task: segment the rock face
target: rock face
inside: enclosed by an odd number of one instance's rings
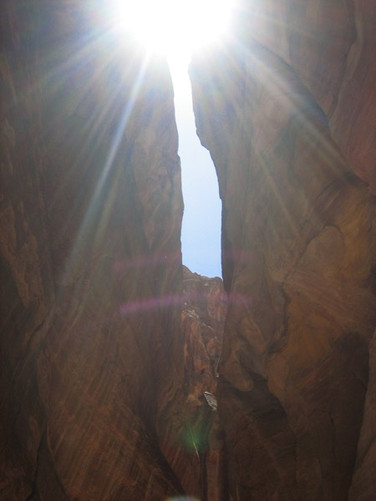
[[[183,289],[182,334],[184,341],[184,384],[180,390],[183,397],[180,405],[171,407],[165,426],[169,431],[160,434],[168,437],[161,447],[173,470],[181,481],[185,493],[204,501],[224,501],[224,475],[223,433],[219,421],[215,403],[212,397],[216,392],[217,382],[217,368],[222,342],[222,337],[227,307],[227,299],[224,293],[221,279],[202,277],[183,268]]]
[[[150,58],[129,41],[120,40],[97,2],[22,2],[6,0],[1,9],[2,55],[0,65],[2,79],[0,221],[0,500],[82,500],[161,501],[184,498],[212,501],[373,501],[376,492],[375,379],[376,364],[375,227],[376,70],[374,63],[376,8],[369,2],[274,0],[238,0],[232,39],[193,58],[191,74],[198,134],[215,161],[223,204],[223,282],[193,274],[181,265],[180,228],[183,209],[172,88],[167,65],[158,57]]]
[[[375,327],[375,234],[374,201],[355,173],[372,182],[373,171],[365,159],[374,148],[375,110],[373,69],[362,64],[369,56],[369,43],[360,44],[359,39],[366,36],[372,14],[357,6],[336,2],[329,8],[326,2],[311,2],[312,8],[300,8],[295,1],[269,2],[244,4],[237,40],[194,59],[191,70],[197,129],[202,142],[210,151],[217,169],[223,206],[223,271],[225,288],[229,296],[222,357],[219,366],[220,385],[218,396],[220,418],[224,427],[229,479],[228,500],[318,500],[373,499],[375,489],[374,430],[370,424],[374,415],[373,354],[368,347]],[[363,135],[364,120],[371,116],[373,126]]]
[[[184,363],[179,300],[182,280],[180,242],[182,204],[172,88],[166,64],[158,60],[146,62],[145,55],[120,41],[95,18],[87,3],[75,8],[71,2],[61,2],[59,6],[42,2],[25,5],[6,1],[2,7],[4,51],[1,61],[3,109],[1,155],[1,437],[0,498],[6,500],[110,499],[117,500],[163,499],[182,492],[181,484],[160,451],[155,425],[182,384]]]
[[[376,148],[374,139],[375,121],[374,103],[376,98],[376,90],[375,86],[376,70],[373,60],[375,41],[374,22],[375,16],[374,7],[365,1],[353,0],[346,2],[334,0],[329,4],[324,0],[315,0],[303,5],[299,0],[239,0],[240,15],[237,24],[236,32],[245,47],[249,47],[252,40],[256,41],[286,62],[299,76],[304,86],[308,88],[326,115],[333,138],[353,169],[368,182],[373,193],[376,188],[374,162]]]

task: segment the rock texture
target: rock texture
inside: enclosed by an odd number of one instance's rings
[[[373,356],[368,347],[373,334],[376,319],[374,278],[375,254],[374,202],[366,186],[355,173],[372,182],[373,171],[364,159],[374,147],[375,118],[363,135],[364,122],[375,111],[373,68],[361,65],[368,57],[368,43],[358,44],[375,12],[347,3],[312,2],[300,8],[297,1],[243,2],[242,15],[237,25],[237,37],[225,46],[195,57],[191,69],[197,129],[202,142],[210,151],[217,169],[223,206],[223,271],[225,288],[229,295],[229,308],[225,326],[223,352],[220,363],[219,414],[224,427],[229,479],[228,500],[338,500],[353,499],[372,500],[374,495],[373,416]]]
[[[166,62],[146,55],[131,42],[119,38],[100,1],[5,1],[1,8],[2,51],[1,55],[0,190],[0,500],[69,500],[160,501],[184,499],[214,501],[374,501],[376,489],[375,411],[376,242],[375,225],[376,72],[374,63],[376,7],[363,0],[309,0],[238,0],[231,39],[195,56],[191,69],[197,130],[216,164],[223,203],[223,261],[224,293],[221,280],[200,277],[181,266],[180,227],[183,210],[172,87]]]
[[[190,271],[184,266],[183,273],[182,335],[184,340],[184,384],[181,389],[183,400],[179,406],[172,407],[165,425],[169,429],[169,433],[163,433],[170,438],[162,444],[162,450],[181,482],[185,492],[203,501],[225,501],[224,490],[225,469],[223,449],[223,434],[216,410],[209,398],[216,393],[217,383],[217,369],[222,343],[222,337],[227,307],[227,299],[224,293],[221,279],[204,277]]]
[[[182,384],[184,373],[183,341],[179,334],[181,281],[180,226],[182,210],[179,163],[171,81],[164,60],[146,60],[146,55],[123,43],[103,23],[87,3],[5,2],[2,6],[3,55],[1,61],[2,86],[1,149],[1,437],[0,498],[6,500],[112,499],[121,500],[162,499],[184,491],[161,451],[155,425]]]
[[[303,5],[299,0],[239,0],[240,15],[237,24],[237,34],[247,48],[251,40],[255,40],[285,61],[299,76],[326,114],[333,138],[352,167],[360,176],[368,182],[373,193],[376,191],[374,162],[375,154],[375,117],[374,104],[376,97],[375,81],[376,77],[376,69],[373,63],[375,43],[374,23],[375,19],[374,6],[363,0],[332,0],[329,5],[325,0],[312,0]]]

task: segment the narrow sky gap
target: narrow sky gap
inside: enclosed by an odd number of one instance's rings
[[[172,70],[175,100],[175,109],[179,138],[179,153],[182,169],[182,186],[184,202],[184,212],[181,237],[182,245],[183,264],[193,271],[205,276],[222,276],[221,265],[221,202],[219,197],[217,176],[209,152],[201,145],[197,136],[192,105],[191,90],[187,67],[176,68],[176,64]]]
[[[182,168],[182,187],[185,206],[182,231],[182,245],[183,263],[193,271],[206,276],[222,276],[221,267],[221,204],[218,192],[218,183],[214,167],[209,154],[201,145],[196,134],[191,95],[191,87],[188,75],[188,63],[193,52],[209,45],[219,43],[227,36],[231,15],[235,0],[167,0],[110,0],[114,31],[125,32],[140,43],[148,54],[158,54],[168,58],[174,87],[176,118],[179,136],[179,152]]]

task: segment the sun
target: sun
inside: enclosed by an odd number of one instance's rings
[[[118,27],[132,36],[150,52],[164,54],[170,61],[185,58],[190,58],[191,54],[202,47],[219,40],[225,35],[231,14],[232,0],[113,0],[115,21]]]

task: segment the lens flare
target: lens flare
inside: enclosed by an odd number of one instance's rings
[[[215,41],[225,35],[229,22],[232,6],[231,0],[136,0],[113,0],[114,18],[115,22],[119,28],[130,34],[149,51],[162,53],[170,58],[178,57],[184,54],[190,53],[202,46]]]
[[[166,500],[167,501],[200,501],[200,500],[194,497],[189,497],[191,496],[186,497],[182,497],[178,496],[180,497],[171,497]]]

